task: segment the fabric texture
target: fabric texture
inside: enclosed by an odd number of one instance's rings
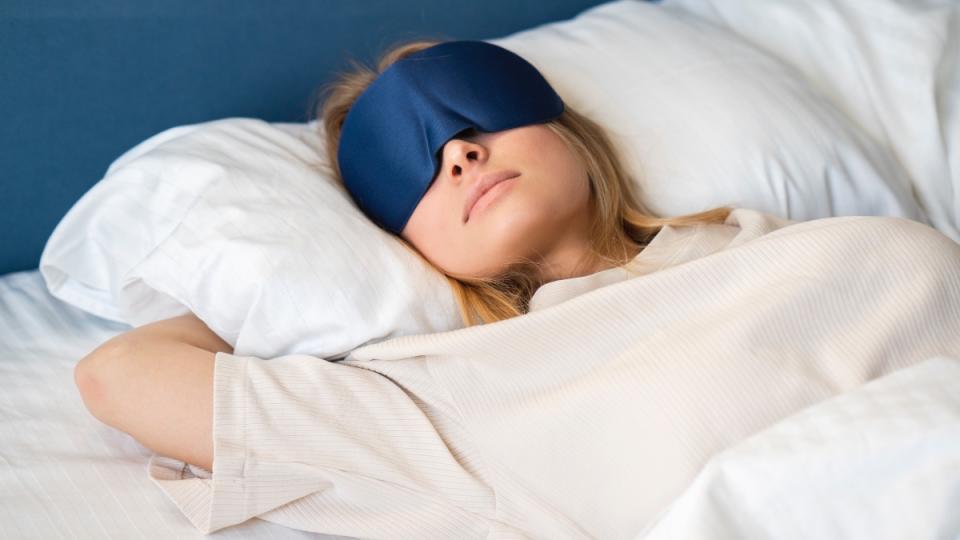
[[[687,486],[713,455],[807,407],[938,354],[960,355],[960,246],[927,226],[897,218],[841,217],[792,224],[759,212],[738,208],[723,225],[668,229],[650,245],[652,273],[618,281],[553,303],[541,298],[539,310],[510,320],[442,333],[401,337],[359,348],[338,364],[298,354],[266,359],[218,353],[215,366],[213,472],[205,475],[161,455],[150,460],[150,476],[202,531],[215,531],[254,516],[304,530],[370,538],[633,538],[650,525]]]

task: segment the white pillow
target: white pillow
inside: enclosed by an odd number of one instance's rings
[[[267,358],[290,353],[302,353],[328,358],[340,357],[361,344],[398,335],[441,331],[463,327],[449,285],[441,274],[363,216],[343,189],[320,170],[322,142],[314,124],[272,124],[252,119],[230,119],[167,130],[120,156],[99,183],[80,199],[52,233],[41,258],[40,269],[52,294],[85,310],[113,320],[139,325],[191,311],[240,353]]]
[[[735,33],[678,10],[635,0],[622,0],[594,7],[576,18],[490,41],[516,52],[538,67],[568,104],[606,128],[621,151],[626,165],[640,186],[640,193],[653,212],[667,216],[690,213],[721,205],[749,208],[800,221],[838,215],[886,215],[928,221],[910,192],[906,173],[889,149],[874,141],[791,67],[744,41]]]
[[[872,138],[881,142],[906,170],[916,200],[936,229],[960,243],[960,132],[960,3],[955,0],[874,0],[867,2],[839,2],[835,0],[769,0],[761,2],[735,2],[719,0],[668,0],[665,8],[687,12],[730,30],[796,68]]]
[[[293,352],[338,358],[361,344],[398,335],[448,330],[462,326],[447,283],[441,275],[360,214],[343,190],[318,171],[322,145],[312,126],[272,124],[246,119],[232,119],[169,130],[132,149],[109,168],[107,176],[77,203],[53,232],[39,266],[53,294],[89,312],[138,325],[192,310],[241,354],[268,358]],[[746,207],[797,220],[849,214],[879,214],[927,221],[908,191],[899,164],[784,64],[749,45],[734,34],[691,16],[643,2],[625,0],[598,6],[569,21],[547,25],[492,41],[516,52],[538,67],[570,105],[607,128],[652,210],[663,215],[683,214],[722,205]]]

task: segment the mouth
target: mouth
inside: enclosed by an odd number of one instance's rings
[[[468,193],[463,212],[463,223],[467,223],[477,204],[483,196],[495,186],[503,182],[514,178],[520,176],[519,172],[511,170],[505,170],[503,171],[498,171],[482,176]]]

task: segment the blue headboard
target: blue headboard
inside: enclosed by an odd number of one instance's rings
[[[0,274],[37,268],[45,241],[71,205],[101,178],[110,162],[138,142],[169,127],[233,116],[256,117],[271,121],[308,121],[317,90],[337,71],[349,68],[347,57],[371,64],[383,49],[398,42],[418,38],[455,39],[491,39],[548,22],[570,18],[603,0],[489,0],[482,2],[449,2],[438,0],[135,0],[2,0],[0,12],[0,176]]]

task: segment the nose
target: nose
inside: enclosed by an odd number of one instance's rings
[[[471,175],[475,168],[486,161],[488,156],[488,150],[481,144],[468,140],[453,138],[445,144],[443,150],[443,170],[456,182],[462,181],[465,175]]]

